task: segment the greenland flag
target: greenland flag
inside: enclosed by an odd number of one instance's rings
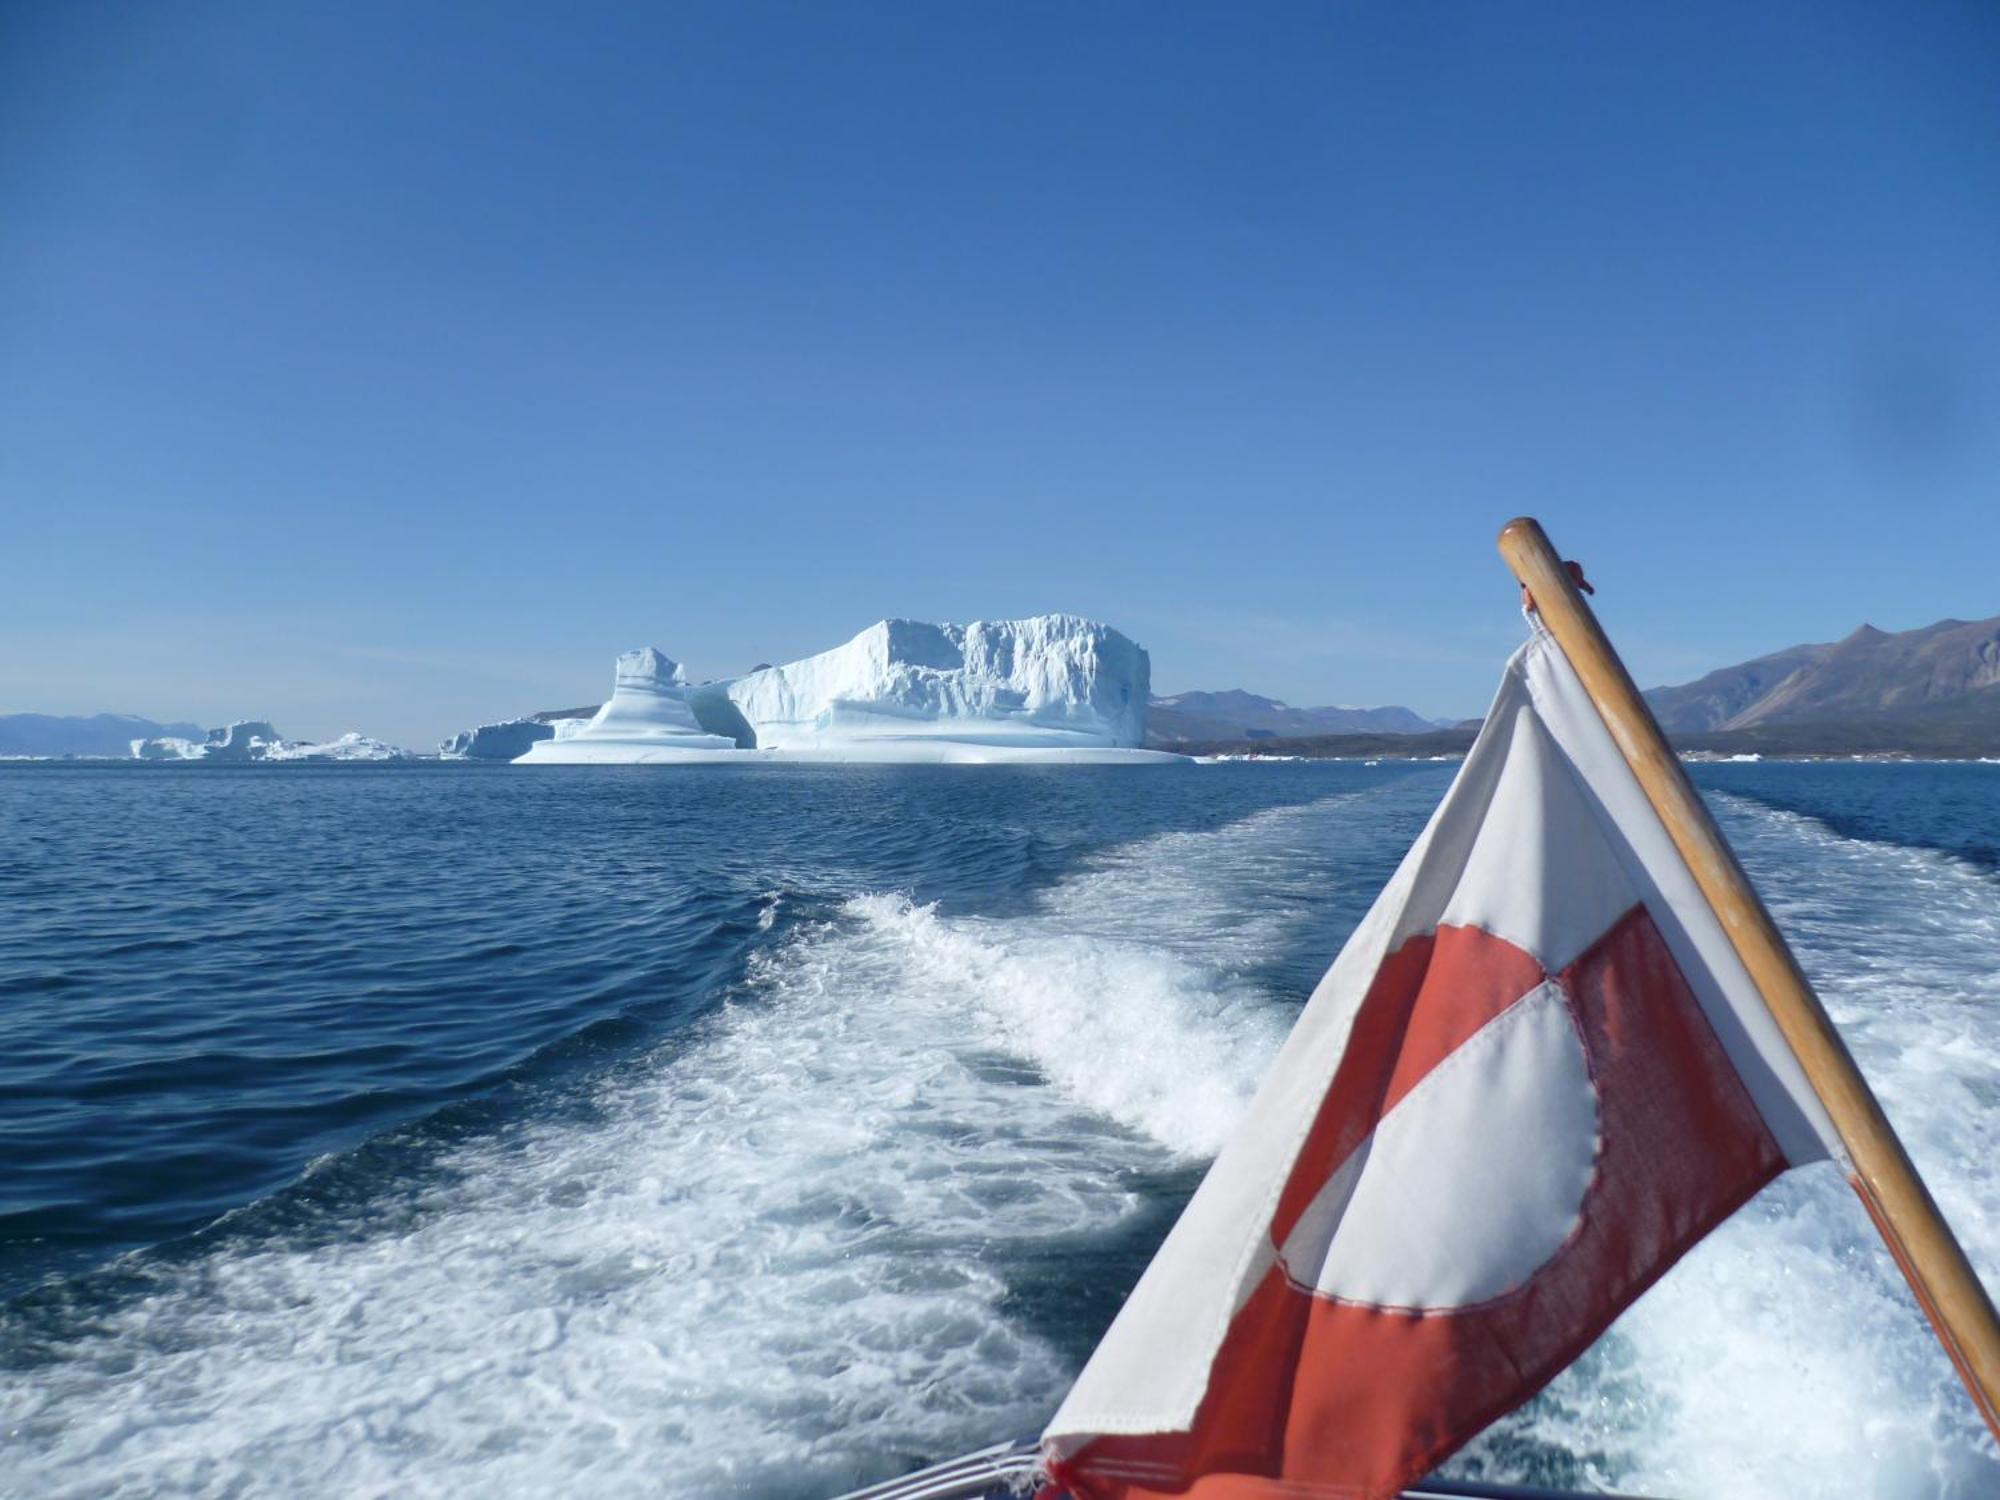
[[[1079,1497],[1390,1497],[1548,1383],[1682,1254],[1786,1167],[1842,1154],[1832,1128],[1718,923],[1559,649],[1530,615],[1532,638],[1513,659],[1475,745],[1432,819],[1310,1000],[1246,1115],[1043,1436],[1050,1477]]]

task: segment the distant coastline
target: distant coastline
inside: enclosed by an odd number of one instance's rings
[[[1737,731],[1668,735],[1671,743],[1684,759],[1725,761],[1750,756],[1771,760],[1830,761],[1872,760],[1977,762],[2000,761],[2000,735],[1991,733],[1927,737],[1884,733],[1880,725],[1830,723],[1826,724],[1775,724]],[[1371,759],[1420,761],[1465,754],[1475,735],[1470,728],[1419,734],[1371,734],[1245,739],[1183,743],[1175,748],[1193,757],[1268,760],[1307,759]]]
[[[1086,754],[1122,763],[1179,755],[1213,759],[1433,759],[1464,754],[1478,721],[1434,722],[1398,705],[1298,707],[1238,688],[1151,696],[1148,653],[1109,627],[1074,616],[1051,615],[958,627],[887,619],[828,652],[777,668],[763,663],[741,678],[692,683],[672,660],[651,649],[621,656],[612,701],[479,725],[445,739],[436,755],[413,752],[353,731],[326,742],[286,740],[265,720],[244,720],[213,730],[122,715],[0,714],[0,759],[325,762],[430,759],[540,762],[689,760],[778,751],[802,760],[1058,759]],[[1985,761],[2000,758],[2000,617],[1889,633],[1864,625],[1837,643],[1798,645],[1645,694],[1676,750],[1689,759]]]

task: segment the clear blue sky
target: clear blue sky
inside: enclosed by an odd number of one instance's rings
[[[1643,682],[1668,681],[1797,641],[2000,610],[2000,5],[1949,5],[497,4],[57,4],[0,6],[0,709],[270,719],[298,736],[354,728],[419,745],[468,722],[601,696],[616,650],[654,642],[706,677],[827,647],[883,614],[959,620],[1064,609],[1110,620],[1151,648],[1158,689],[1242,686],[1301,702],[1403,702],[1432,715],[1478,712],[1520,625],[1491,538],[1509,515],[1536,512],[1601,583],[1600,607]]]

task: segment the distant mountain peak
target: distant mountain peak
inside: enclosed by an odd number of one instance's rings
[[[1440,727],[1403,706],[1393,705],[1372,708],[1337,705],[1303,708],[1241,689],[1190,691],[1152,698],[1147,711],[1147,743],[1154,745],[1303,737],[1351,733],[1420,734]]]
[[[1890,633],[1866,623],[1835,644],[1797,646],[1708,674],[1695,682],[1652,690],[1646,694],[1665,729],[1683,733],[1738,730],[1771,723],[1822,723],[1947,714],[2000,725],[2000,679],[2000,617],[1978,621],[1947,619],[1916,629]]]
[[[130,755],[132,740],[168,736],[201,739],[208,731],[190,722],[161,723],[140,716],[118,713],[67,716],[30,713],[0,714],[0,756],[41,758],[69,756],[126,758]]]

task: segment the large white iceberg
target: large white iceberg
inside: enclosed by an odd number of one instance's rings
[[[1106,625],[1067,615],[953,626],[885,619],[829,652],[717,682],[690,684],[678,664],[651,648],[619,657],[614,695],[588,724],[564,736],[534,743],[520,759],[524,764],[741,760],[747,750],[772,759],[848,762],[1055,760],[1108,762],[1171,761],[1179,757],[1140,749],[1151,669],[1145,650]]]

